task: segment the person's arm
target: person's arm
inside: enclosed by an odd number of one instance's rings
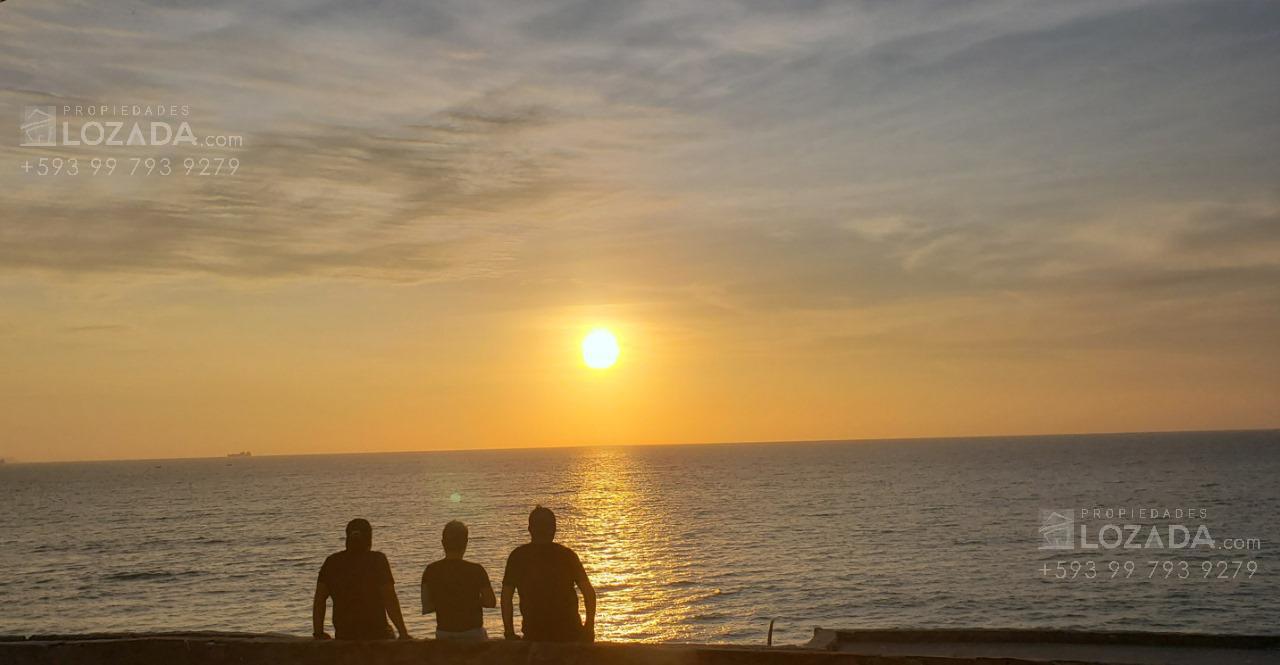
[[[482,568],[483,582],[480,594],[481,606],[485,608],[492,608],[497,607],[497,600],[493,591],[491,582],[486,572]]]
[[[313,602],[313,637],[316,639],[330,639],[330,637],[324,630],[325,618],[327,607],[327,602],[329,595],[329,591],[324,582],[317,581]]]
[[[404,621],[398,597],[393,583],[383,585],[380,590],[384,605],[388,614],[396,628],[399,634],[399,639],[411,639]]]
[[[501,593],[501,610],[504,628],[504,639],[519,639],[514,630],[514,613],[513,600],[516,589],[512,586],[503,583]]]
[[[519,639],[514,628],[514,610],[513,601],[520,579],[520,574],[524,567],[520,564],[523,560],[518,553],[522,550],[518,548],[508,556],[505,567],[501,587],[501,611],[504,628],[504,638],[510,640]]]
[[[421,591],[420,591],[422,610],[422,614],[427,615],[435,612],[434,606],[427,580],[425,571],[421,583]]]
[[[402,612],[389,562],[382,553],[375,553],[380,560],[377,565],[376,577],[378,581],[378,590],[385,609],[392,621],[401,639],[411,639],[404,622]]]
[[[583,600],[586,613],[586,621],[584,625],[584,637],[586,641],[594,642],[594,628],[596,613],[596,593],[584,569],[579,562],[575,577],[575,581],[583,596]]]

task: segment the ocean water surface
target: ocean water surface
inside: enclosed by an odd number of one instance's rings
[[[847,628],[1031,628],[1276,634],[1280,605],[1275,548],[1280,538],[1280,432],[1266,431],[657,447],[591,448],[15,465],[0,466],[0,634],[181,630],[229,630],[310,635],[310,598],[322,559],[342,547],[344,522],[360,515],[375,524],[375,548],[388,554],[411,631],[421,638],[433,633],[433,620],[418,613],[418,582],[424,565],[440,557],[440,528],[449,519],[462,519],[472,528],[468,558],[484,565],[498,584],[507,552],[527,539],[524,520],[536,502],[557,510],[561,541],[578,551],[600,595],[597,637],[606,640],[763,643],[769,621],[777,618],[776,643],[802,643],[816,626]],[[1163,527],[1172,521],[1206,525],[1216,539],[1239,538],[1252,548],[1044,550],[1042,509],[1130,509],[1130,518],[1079,520],[1093,529],[1109,521]],[[490,634],[502,634],[498,610],[485,611]],[[1178,509],[1198,511],[1182,521],[1163,514]]]

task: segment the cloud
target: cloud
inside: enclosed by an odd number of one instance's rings
[[[133,329],[132,326],[124,324],[87,324],[83,325],[66,326],[62,328],[62,332],[75,335],[90,334],[101,334],[105,333],[109,334],[127,332]]]
[[[1107,278],[1122,292],[1202,276],[1209,290],[1266,278],[1280,160],[1269,147],[1280,140],[1280,99],[1267,74],[1280,64],[1274,33],[1280,10],[1266,2],[892,3],[770,3],[721,1],[690,5],[637,2],[382,2],[369,5],[295,0],[279,3],[134,2],[121,12],[89,3],[8,7],[0,69],[0,105],[12,110],[37,98],[94,102],[190,102],[203,127],[246,134],[243,175],[222,179],[48,184],[3,173],[13,212],[0,219],[0,270],[143,275],[192,273],[249,279],[332,277],[403,282],[511,276],[541,283],[580,279],[572,270],[598,269],[622,293],[710,294],[736,309],[839,309],[881,303],[1092,287]],[[5,146],[0,155],[10,162],[27,153]],[[686,290],[673,275],[697,281]],[[51,70],[45,49],[59,52]]]
[[[1251,207],[1215,205],[1192,216],[1187,227],[1177,238],[1180,248],[1190,252],[1213,252],[1236,251],[1248,254],[1256,252],[1269,252],[1271,261],[1280,262],[1280,209],[1262,209]]]
[[[128,158],[101,147],[92,156],[120,160],[118,178],[135,178],[130,192],[80,190],[80,195],[67,196],[67,182],[27,183],[10,197],[20,214],[0,217],[0,265],[11,270],[48,270],[56,272],[166,274],[189,272],[248,278],[316,275],[414,281],[482,275],[500,269],[510,244],[520,233],[505,216],[537,204],[569,184],[560,171],[567,158],[524,143],[520,134],[557,122],[549,109],[481,104],[467,105],[428,116],[420,123],[373,134],[348,128],[319,126],[249,136],[247,149],[219,156],[239,159],[237,174],[204,177],[189,175],[180,153],[171,156],[171,175],[123,175],[135,167]],[[7,157],[21,158],[20,150],[8,150]]]

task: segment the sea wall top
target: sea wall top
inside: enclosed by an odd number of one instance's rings
[[[650,644],[557,644],[494,640],[470,643],[429,640],[366,642],[317,641],[299,638],[191,634],[193,635],[65,636],[0,640],[0,660],[8,665],[501,665],[512,663],[619,665],[962,665],[994,662],[989,659],[931,657],[882,657],[806,649]],[[1070,665],[1070,661],[1039,661],[1041,665]],[[1031,661],[999,660],[1006,665]]]

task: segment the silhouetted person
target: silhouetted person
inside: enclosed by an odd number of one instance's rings
[[[346,525],[346,549],[330,555],[325,561],[319,573],[313,604],[313,636],[317,639],[330,639],[324,628],[327,598],[333,597],[333,623],[337,638],[343,640],[366,640],[389,639],[394,637],[387,621],[388,614],[403,640],[410,638],[404,622],[389,563],[384,554],[372,550],[372,528],[367,520],[355,519]]]
[[[484,640],[488,637],[483,625],[482,607],[494,608],[498,605],[487,573],[481,565],[463,559],[468,543],[468,530],[465,524],[455,520],[446,524],[441,535],[445,557],[428,565],[423,572],[421,587],[422,614],[436,613],[436,638],[443,640]]]
[[[519,592],[523,639],[535,641],[554,642],[593,641],[596,609],[596,594],[577,555],[572,550],[553,541],[556,530],[556,518],[551,510],[538,505],[530,514],[528,528],[532,542],[517,547],[508,558],[502,583],[502,610],[505,639],[518,639],[513,627],[513,595]],[[585,627],[578,612],[578,598],[575,586],[582,592],[587,617]]]

